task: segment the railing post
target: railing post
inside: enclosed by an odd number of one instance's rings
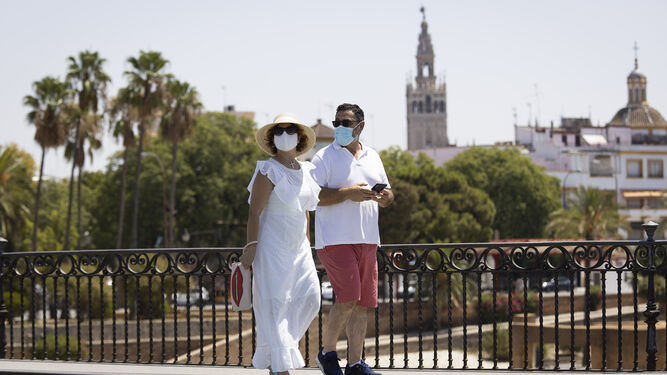
[[[0,359],[6,359],[6,338],[5,321],[7,320],[8,312],[4,300],[4,290],[3,286],[4,280],[4,274],[2,273],[3,263],[2,256],[5,248],[8,242],[5,238],[0,237]]]
[[[657,351],[656,334],[656,325],[659,312],[656,307],[655,298],[655,291],[654,278],[656,270],[654,257],[655,253],[654,234],[659,224],[650,221],[642,225],[647,237],[646,244],[648,255],[648,265],[647,269],[648,275],[647,306],[644,315],[646,317],[647,329],[647,342],[646,346],[647,358],[647,371],[656,371],[656,355]]]

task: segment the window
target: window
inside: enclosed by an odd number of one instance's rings
[[[632,178],[639,178],[643,177],[642,162],[642,160],[639,160],[629,159],[626,164],[627,168],[627,177]]]
[[[648,177],[653,178],[663,178],[663,160],[655,159],[650,159],[647,161],[648,173]]]
[[[641,91],[642,93],[642,101],[646,101],[646,89],[644,88],[643,87]]]
[[[561,140],[562,138],[562,142],[566,147],[568,143],[567,142],[567,135],[562,135]]]
[[[627,201],[627,207],[630,209],[637,209],[642,208],[642,199],[640,198],[628,198]]]
[[[428,63],[424,63],[422,67],[422,77],[430,77],[431,75],[431,71],[430,67]]]
[[[638,102],[639,100],[639,89],[637,88],[635,88],[634,97],[635,100],[633,101]]]
[[[628,101],[631,102],[632,102],[632,89],[629,89],[628,92]]]
[[[431,112],[431,98],[430,96],[426,96],[426,112],[429,113]]]
[[[653,209],[657,209],[661,208],[661,198],[651,197],[650,199],[649,197],[647,204],[649,208]]]
[[[579,135],[575,135],[575,146],[579,147],[580,145],[581,147],[581,136]]]
[[[642,240],[644,237],[644,232],[642,226],[643,222],[630,222],[630,231],[628,237],[629,240]]]
[[[421,101],[419,101],[418,110],[419,113],[422,113],[423,111],[423,102]]]
[[[608,177],[612,176],[613,172],[610,155],[596,155],[591,159],[589,167],[590,171],[590,176],[595,177]]]

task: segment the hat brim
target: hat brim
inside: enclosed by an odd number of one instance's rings
[[[283,122],[273,122],[265,125],[258,129],[255,135],[256,141],[258,145],[263,151],[272,156],[276,155],[275,154],[268,145],[267,141],[267,133],[275,126],[280,123],[285,123]],[[298,156],[308,152],[313,148],[316,142],[316,136],[314,130],[308,126],[300,123],[292,122],[288,122],[297,126],[298,126],[302,133],[307,137],[307,141],[305,147],[301,150],[296,152],[296,156]]]

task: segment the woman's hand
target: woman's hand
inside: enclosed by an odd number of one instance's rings
[[[250,269],[251,266],[254,260],[254,259],[256,252],[256,244],[254,244],[247,246],[243,251],[243,253],[239,259],[241,263],[245,268]]]

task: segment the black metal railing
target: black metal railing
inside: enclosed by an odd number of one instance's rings
[[[594,370],[666,370],[667,344],[665,329],[667,242],[653,240],[656,224],[646,224],[647,241],[528,242],[400,245],[384,245],[378,251],[379,273],[379,304],[369,320],[365,352],[366,361],[379,368]],[[173,249],[66,251],[0,254],[0,358],[81,361],[249,366],[255,347],[254,313],[231,311],[227,289],[230,264],[238,259],[241,249],[197,248]],[[325,287],[321,310],[300,344],[307,366],[314,366],[314,357],[322,344],[322,327],[335,296]],[[326,287],[326,272],[318,265],[320,279]]]

